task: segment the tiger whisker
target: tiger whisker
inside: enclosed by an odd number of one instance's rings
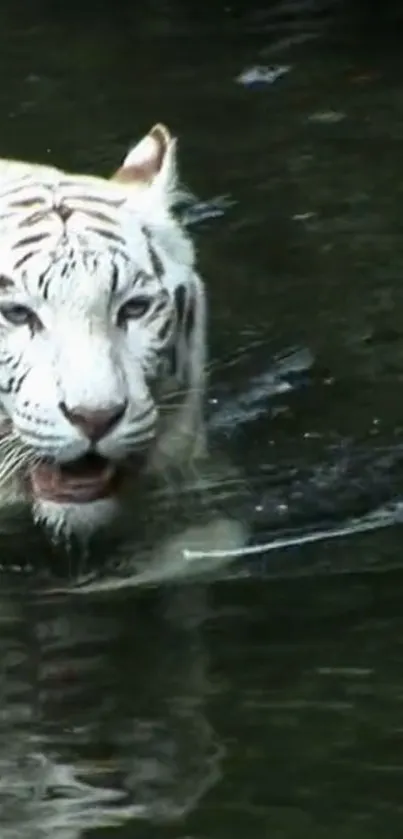
[[[14,443],[8,442],[7,446],[2,447],[0,450],[0,460],[5,458],[16,451],[16,448]]]
[[[25,445],[21,445],[19,441],[14,440],[9,442],[9,444],[4,453],[3,452],[4,456],[2,462],[3,464],[8,461],[20,456],[29,457],[33,454],[32,450]]]
[[[159,406],[169,403],[175,399],[181,398],[183,401],[190,396],[195,395],[203,396],[203,391],[200,387],[190,388],[185,389],[182,387],[163,395],[159,400]]]
[[[23,467],[33,466],[38,462],[39,457],[25,441],[21,440],[12,429],[0,442],[0,454],[1,458],[0,467],[0,483],[4,484],[17,472]]]
[[[1,464],[7,462],[11,459],[15,459],[18,454],[22,451],[14,445],[16,444],[8,444],[10,445],[1,452],[0,465],[1,469]]]
[[[220,358],[212,358],[206,365],[206,373],[214,372],[218,370],[222,370],[234,365],[240,360],[243,359],[251,352],[265,346],[267,343],[267,338],[263,336],[264,337],[257,338],[251,341],[245,346],[230,353]]]
[[[163,404],[159,406],[159,410],[163,413],[167,413],[171,410],[177,410],[183,407],[184,402],[175,402],[171,403]]]
[[[1,470],[0,468],[0,484],[6,483],[22,466],[26,464],[26,459],[21,454],[20,458],[14,460],[5,464]]]
[[[13,430],[6,433],[0,440],[0,447],[11,442],[17,443],[17,438],[15,433]]]

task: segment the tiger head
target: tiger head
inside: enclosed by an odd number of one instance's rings
[[[175,141],[164,126],[158,125],[134,147],[111,179],[68,174],[56,168],[0,160],[0,505],[22,498],[31,505],[34,517],[55,531],[87,533],[110,521],[117,514],[124,489],[148,472],[157,473],[189,461],[203,446],[202,396],[205,353],[205,289],[195,270],[193,244],[172,211],[178,197]]]

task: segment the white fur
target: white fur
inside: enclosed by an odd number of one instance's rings
[[[147,423],[138,433],[153,438],[147,468],[157,474],[171,465],[184,466],[204,452],[203,398],[206,345],[205,288],[195,269],[195,257],[192,242],[171,213],[177,190],[175,142],[166,133],[167,145],[161,166],[147,182],[139,177],[129,181],[70,175],[56,169],[11,161],[0,161],[0,274],[13,280],[15,288],[0,292],[0,402],[3,417],[10,419],[17,439],[30,453],[30,458],[50,457],[60,462],[77,458],[88,450],[88,440],[62,415],[59,402],[96,411],[128,399],[129,408],[120,424],[99,445],[100,453],[113,460],[123,460],[137,444],[136,423],[141,413],[148,413]],[[151,352],[154,330],[139,321],[131,322],[126,333],[116,326],[117,305],[130,297],[133,277],[140,270],[152,272],[147,242],[142,230],[145,225],[151,232],[153,244],[165,271],[163,283],[172,296],[177,285],[191,286],[197,299],[195,328],[188,353],[189,383],[185,399],[162,424],[144,377],[145,360]],[[116,516],[117,499],[82,505],[46,503],[35,504],[33,515],[55,530],[91,531]],[[91,229],[104,223],[89,217],[85,194],[113,203],[111,231],[123,238],[124,259],[113,254],[113,244]],[[1,315],[4,302],[27,306],[36,313],[44,328],[32,334],[27,326],[10,325]],[[152,162],[158,150],[156,138],[151,133],[129,153],[120,172]],[[0,442],[0,505],[15,499],[20,475],[4,475]],[[25,251],[20,241],[41,232],[47,235],[20,266],[16,265]],[[115,261],[119,262],[119,300],[111,300],[111,275]],[[73,210],[63,232],[63,222],[51,208],[60,201]],[[45,270],[50,281],[46,301],[39,289],[39,277]],[[13,202],[30,198],[31,205],[17,208]],[[28,217],[35,212],[43,216],[28,223]],[[24,378],[17,392],[14,383]],[[7,390],[10,377],[14,384]]]

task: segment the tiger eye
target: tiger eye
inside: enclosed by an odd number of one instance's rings
[[[151,300],[148,296],[140,296],[135,297],[123,304],[118,313],[118,325],[123,325],[130,320],[137,320],[144,316],[151,306]]]
[[[37,331],[42,328],[42,324],[38,317],[30,308],[20,304],[8,304],[0,307],[0,311],[5,320],[15,326],[29,326],[32,331]]]

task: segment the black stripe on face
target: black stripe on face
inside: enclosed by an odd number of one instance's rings
[[[53,270],[54,266],[51,263],[41,274],[38,279],[38,289],[41,293],[44,300],[47,301],[49,294],[49,290],[51,283],[53,274]],[[61,274],[64,278],[67,275],[70,268],[70,264],[66,263],[63,267]]]
[[[0,385],[0,393],[7,395],[11,393],[13,391],[14,387],[15,379],[14,377],[10,377],[7,381],[1,384]]]
[[[117,267],[116,264],[113,264],[112,273],[111,291],[113,295],[116,291],[118,286],[119,272]]]
[[[39,276],[38,283],[38,289],[42,294],[44,300],[47,300],[48,296],[49,279],[48,278],[48,271],[46,271]]]
[[[33,212],[18,223],[18,226],[20,229],[23,228],[31,227],[36,223],[41,221],[49,215],[49,211],[45,209],[46,210],[37,210]],[[42,235],[47,235],[46,233]]]
[[[164,267],[162,262],[160,258],[155,250],[149,242],[149,253],[153,271],[156,277],[161,280],[164,275]]]
[[[104,212],[90,208],[86,208],[81,211],[88,217],[97,220],[97,221],[104,222],[110,225],[112,223],[110,216],[105,212]]]
[[[38,243],[48,236],[48,234],[43,232],[18,240],[12,248],[15,249]]]
[[[19,376],[11,376],[7,381],[7,382],[0,386],[0,392],[6,395],[13,393],[17,394],[21,388],[24,381],[27,376],[29,371],[27,371]]]
[[[132,286],[137,291],[140,289],[146,288],[151,282],[152,284],[153,277],[144,271],[140,270],[135,274]]]
[[[169,371],[169,375],[176,379],[178,370],[178,362],[177,349],[174,344],[167,353],[168,365]]]
[[[172,318],[168,317],[161,327],[158,333],[158,338],[161,343],[166,341],[166,340],[173,325],[172,322]]]
[[[13,188],[12,186],[2,191],[2,195],[4,199],[8,199],[12,196],[21,192],[22,189],[25,189],[26,185],[26,181],[31,179],[31,173],[27,173],[23,175],[17,180],[19,181]],[[42,199],[38,198],[38,203],[42,203]]]
[[[186,290],[183,285],[179,285],[175,290],[174,295],[174,299],[177,315],[178,322],[181,328],[184,322],[186,302]]]
[[[193,295],[189,298],[184,324],[184,328],[186,340],[188,343],[194,330],[195,321],[196,307],[196,301]]]
[[[88,225],[88,229],[100,236],[112,242],[116,242],[125,245],[125,239],[121,236],[113,231]]]
[[[23,198],[9,202],[9,206],[13,208],[22,208],[20,209],[35,207],[39,205],[43,207],[47,205],[45,199],[37,197],[38,196],[32,197],[28,198]]]
[[[7,290],[13,287],[14,287],[14,283],[12,279],[9,278],[4,275],[0,275],[0,290]]]
[[[72,192],[68,197],[71,203],[81,204],[81,206],[76,208],[83,212],[88,204],[99,205],[103,205],[113,209],[121,207],[123,202],[121,199],[112,199],[105,196],[98,196],[88,193],[83,193],[81,194]],[[75,184],[65,183],[67,189]]]
[[[14,268],[17,269],[21,268],[24,264],[27,261],[33,256],[34,252],[35,251],[30,251],[24,255],[17,260],[14,264]]]
[[[162,261],[156,251],[153,245],[152,240],[151,233],[147,227],[143,226],[142,231],[146,239],[149,255],[149,256],[154,274],[161,281],[165,273],[164,266]]]

